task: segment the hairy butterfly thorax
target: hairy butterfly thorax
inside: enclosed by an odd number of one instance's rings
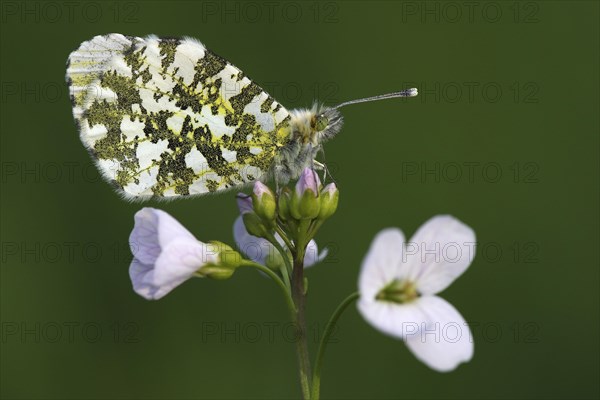
[[[301,171],[308,166],[314,165],[318,152],[322,150],[322,144],[333,137],[341,130],[343,123],[343,118],[340,112],[335,108],[324,107],[315,103],[311,109],[298,109],[290,110],[290,120],[289,124],[291,133],[289,142],[281,149],[280,155],[274,164],[274,179],[281,183],[285,183],[300,176]]]

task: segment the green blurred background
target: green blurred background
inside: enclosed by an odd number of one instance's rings
[[[366,104],[345,108],[346,127],[325,149],[342,195],[338,212],[318,235],[319,242],[332,248],[329,260],[309,271],[308,314],[312,348],[329,315],[341,299],[355,289],[360,264],[375,233],[387,226],[400,226],[408,237],[433,214],[450,213],[474,228],[479,239],[478,254],[469,270],[442,294],[474,325],[475,357],[450,374],[437,374],[418,362],[401,343],[370,328],[352,307],[343,317],[327,355],[321,392],[328,398],[593,398],[599,397],[598,203],[599,3],[595,1],[493,2],[350,1],[336,2],[201,2],[167,0],[143,2],[1,2],[1,64],[2,258],[1,281],[1,394],[3,398],[185,399],[194,398],[296,398],[299,394],[294,346],[289,339],[286,308],[276,286],[252,271],[241,270],[229,281],[192,280],[158,302],[147,302],[132,291],[128,275],[130,256],[127,243],[135,212],[143,206],[122,201],[99,177],[75,130],[64,79],[66,57],[79,43],[98,34],[117,32],[133,35],[193,36],[235,64],[288,108],[307,106],[316,98],[329,103],[417,86],[419,98]],[[233,242],[231,226],[237,214],[233,193],[168,203],[148,203],[178,217],[199,239]]]

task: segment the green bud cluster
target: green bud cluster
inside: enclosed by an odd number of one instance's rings
[[[337,208],[339,200],[339,192],[335,184],[331,183],[323,188],[317,173],[307,167],[293,187],[285,186],[276,193],[264,184],[257,181],[250,196],[238,196],[238,203],[245,228],[250,235],[266,239],[279,250],[276,254],[268,255],[265,261],[266,266],[275,271],[282,272],[293,258],[300,253],[304,252],[307,245],[324,222],[334,214]],[[285,244],[279,243],[277,239],[278,234]]]
[[[300,235],[310,240],[320,225],[334,214],[337,208],[339,200],[339,192],[335,184],[331,183],[323,187],[317,174],[311,169],[306,168],[292,190],[286,186],[281,189],[277,195],[269,188],[261,182],[256,182],[249,198],[238,200],[246,204],[239,204],[246,229],[251,235],[271,240],[274,236],[276,228],[288,234],[293,241]],[[300,226],[311,228],[312,232],[297,232]]]

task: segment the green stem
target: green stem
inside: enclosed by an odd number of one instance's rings
[[[306,245],[303,241],[299,241],[294,258],[294,262],[292,280],[292,294],[296,307],[295,319],[298,336],[296,343],[296,347],[299,365],[300,381],[303,397],[306,400],[310,399],[310,378],[311,374],[310,359],[308,351],[305,312],[305,302],[304,279],[303,275],[304,267],[304,258]]]
[[[312,380],[312,385],[311,400],[318,400],[320,395],[320,377],[324,356],[328,341],[334,329],[338,319],[350,304],[359,297],[359,293],[355,292],[342,301],[330,318],[327,324],[320,342],[315,362],[315,365]]]
[[[282,290],[286,299],[287,304],[291,314],[294,316],[296,315],[297,311],[294,301],[290,294],[290,291],[281,278],[270,269],[260,264],[248,260],[244,260],[241,265],[246,266],[253,267],[263,272],[275,281]]]
[[[294,250],[294,246],[292,242],[288,239],[287,235],[282,228],[278,225],[275,226],[275,231],[279,234],[290,251],[292,251]]]
[[[292,266],[288,254],[275,238],[270,243],[278,250],[282,257],[286,265],[280,267],[280,271],[282,275],[284,281],[288,290],[291,290],[290,275],[292,270]]]

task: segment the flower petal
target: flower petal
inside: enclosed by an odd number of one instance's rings
[[[162,297],[164,294],[156,297],[158,289],[151,284],[145,282],[145,278],[148,273],[152,271],[153,265],[146,264],[142,263],[139,259],[134,258],[130,266],[129,271],[130,278],[133,286],[134,291],[140,295],[148,300],[150,300]]]
[[[248,213],[249,212],[253,212],[253,207],[252,200],[251,196],[248,195],[243,193],[238,193],[236,197],[236,199],[238,207],[240,214]]]
[[[267,241],[266,239],[257,237],[249,234],[246,229],[243,220],[241,216],[239,216],[234,223],[234,239],[240,251],[253,261],[260,264],[265,265],[267,257],[277,251],[272,244]]]
[[[358,310],[367,322],[377,329],[386,334],[399,339],[403,339],[408,335],[412,334],[419,331],[421,324],[426,318],[422,311],[413,303],[400,304],[384,301],[380,301],[362,296],[357,304]]]
[[[205,244],[196,240],[180,239],[168,244],[163,250],[155,264],[152,282],[156,285],[165,285],[174,282],[182,282],[190,278],[194,273],[207,264],[216,264],[219,260],[217,250],[215,246]]]
[[[474,256],[475,248],[475,234],[472,229],[455,218],[448,215],[440,215],[432,218],[419,228],[410,241],[406,244],[404,256],[405,260],[401,274],[408,279],[416,283],[418,291],[422,294],[435,294],[445,289],[468,268]]]
[[[322,261],[327,256],[328,252],[327,248],[323,249],[319,254],[318,244],[312,239],[308,244],[305,253],[304,264],[304,268],[310,267]]]
[[[144,263],[137,258],[133,259],[129,271],[131,280],[135,291],[148,300],[158,300],[182,283],[193,276],[195,272],[208,263],[214,263],[218,261],[218,256],[210,246],[195,240],[180,239],[168,244],[161,252],[154,265]]]
[[[470,361],[474,351],[474,346],[470,329],[461,314],[448,302],[438,296],[425,296],[418,299],[415,303],[426,317],[425,323],[418,332],[406,336],[406,344],[413,354],[421,361],[434,370],[441,372],[447,372],[453,370],[461,363]]]
[[[373,240],[369,250],[363,261],[359,278],[358,286],[362,297],[374,300],[378,292],[391,282],[398,277],[399,269],[402,260],[404,236],[402,232],[396,228],[389,228],[381,231]]]
[[[181,238],[195,240],[194,236],[176,220],[164,211],[148,207],[145,207],[136,213],[134,219],[134,227],[130,235],[129,242],[131,250],[135,258],[139,259],[143,264],[154,264],[156,260],[159,256],[162,248],[172,241]]]
[[[135,292],[141,296],[148,300],[157,300],[163,297],[176,287],[183,282],[173,281],[166,285],[157,286],[152,283],[153,265],[142,264],[139,260],[134,259],[131,264],[129,271],[130,276],[133,286]]]

